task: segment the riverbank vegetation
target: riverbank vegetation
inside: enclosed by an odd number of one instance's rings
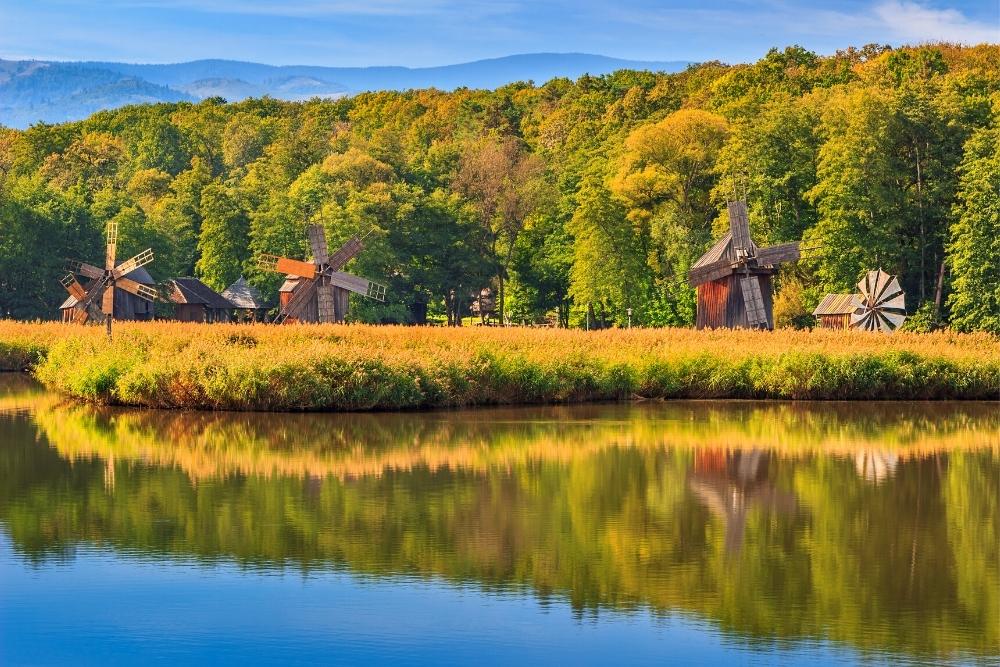
[[[25,359],[37,358],[32,372],[48,386],[70,396],[94,402],[165,408],[245,410],[336,410],[403,409],[504,404],[563,403],[602,400],[698,398],[881,399],[999,399],[1000,395],[1000,340],[988,334],[872,334],[838,331],[699,331],[684,329],[644,329],[592,331],[540,329],[378,327],[366,325],[194,325],[175,323],[120,323],[113,341],[108,341],[100,327],[5,323],[0,328],[0,349],[10,356],[0,364],[11,369]]]
[[[997,258],[1000,90],[1000,45],[967,47],[939,44],[895,49],[872,45],[824,57],[797,47],[774,51],[753,64],[704,63],[677,74],[624,71],[606,76],[512,84],[496,90],[376,92],[341,99],[285,102],[264,98],[228,104],[222,100],[126,107],[62,125],[38,124],[22,132],[0,128],[0,316],[51,318],[65,295],[58,281],[66,255],[94,261],[103,255],[102,234],[108,220],[119,223],[122,258],[152,245],[158,259],[149,268],[157,279],[196,274],[218,290],[243,275],[273,297],[280,277],[261,273],[252,258],[258,253],[307,255],[303,225],[321,220],[333,244],[368,231],[367,248],[350,270],[389,285],[387,303],[356,302],[351,317],[360,322],[413,322],[428,317],[460,322],[480,288],[493,287],[503,315],[512,322],[549,320],[567,325],[688,325],[694,320],[694,298],[684,274],[726,226],[724,201],[736,194],[748,197],[753,235],[761,245],[805,238],[805,258],[781,274],[775,303],[778,324],[803,324],[824,293],[851,290],[864,271],[880,266],[900,276],[913,317],[910,326],[1000,331],[1000,270]]]

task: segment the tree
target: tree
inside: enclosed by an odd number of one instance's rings
[[[249,257],[249,221],[232,194],[222,184],[211,184],[201,192],[201,210],[202,224],[198,247],[200,254],[196,267],[199,275],[208,286],[220,291],[239,278],[243,271],[243,266]]]
[[[545,165],[539,157],[529,153],[523,143],[515,137],[498,137],[488,135],[469,144],[462,155],[453,185],[457,191],[474,203],[478,211],[481,224],[498,267],[498,316],[504,322],[505,283],[518,237],[530,218],[549,197],[545,177]]]
[[[953,277],[953,292],[949,300],[952,324],[960,330],[967,331],[981,329],[1000,334],[1000,213],[1000,131],[995,127],[978,131],[966,144],[966,154],[961,167],[961,181],[955,211],[957,221],[951,226],[951,241],[948,248],[948,256]]]

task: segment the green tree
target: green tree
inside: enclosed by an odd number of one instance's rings
[[[213,289],[221,290],[239,278],[243,271],[243,266],[249,257],[249,220],[232,194],[222,184],[211,184],[203,189],[201,195],[201,209],[202,225],[198,243],[199,257],[196,267],[199,276]]]
[[[951,241],[948,249],[953,281],[953,291],[949,301],[954,327],[966,331],[982,329],[1000,334],[1000,216],[1000,130],[994,128],[980,130],[967,142],[965,158],[961,167],[961,180],[956,207],[956,221],[951,228]]]

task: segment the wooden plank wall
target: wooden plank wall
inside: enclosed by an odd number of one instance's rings
[[[733,274],[724,278],[699,285],[697,289],[697,304],[696,325],[697,329],[712,328],[747,328],[748,322],[739,283],[739,275]],[[769,329],[773,329],[773,303],[771,274],[764,272],[755,272],[759,277],[764,306],[767,313]]]

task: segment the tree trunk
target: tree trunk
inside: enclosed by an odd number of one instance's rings
[[[500,326],[504,326],[504,309],[505,287],[505,281],[502,269],[499,278],[499,284],[497,304],[497,312]]]
[[[935,325],[940,321],[940,317],[943,289],[943,285],[946,268],[946,260],[942,260],[938,274],[934,305],[933,318]]]

